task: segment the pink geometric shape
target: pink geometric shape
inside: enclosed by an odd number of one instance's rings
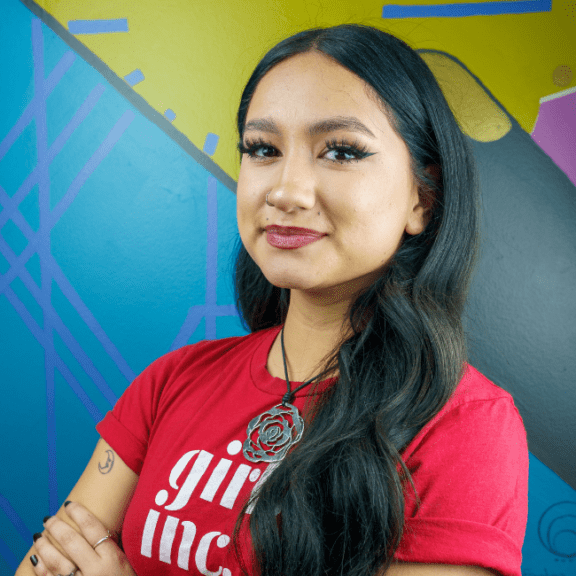
[[[561,92],[541,99],[539,112],[536,124],[531,135],[533,139],[540,147],[568,177],[576,187],[576,86]]]

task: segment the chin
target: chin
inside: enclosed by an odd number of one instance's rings
[[[266,271],[262,270],[264,275],[270,283],[276,287],[281,288],[290,289],[305,290],[313,288],[310,284],[310,279],[302,276],[301,274],[290,274],[285,271],[278,274],[274,274],[266,273]]]
[[[271,277],[265,275],[269,282],[274,286],[278,288],[290,289],[298,289],[302,290],[307,288],[307,286],[303,285],[301,281],[296,280],[292,280],[285,276],[281,278]]]

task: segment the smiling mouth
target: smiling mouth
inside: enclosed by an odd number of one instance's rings
[[[271,232],[279,234],[290,235],[294,234],[297,235],[322,236],[324,234],[315,230],[305,228],[297,227],[290,227],[270,225],[265,228],[266,232]]]
[[[285,249],[294,249],[302,247],[322,239],[324,235],[310,234],[305,234],[277,232],[276,230],[271,229],[267,231],[267,240],[270,245],[276,248]]]

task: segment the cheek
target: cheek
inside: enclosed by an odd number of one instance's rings
[[[383,210],[377,206],[370,209],[356,209],[353,214],[349,214],[350,218],[346,236],[351,250],[355,255],[366,261],[378,260],[391,254],[395,251],[404,229],[399,219],[393,217],[390,211]]]
[[[243,194],[241,190],[237,190],[239,193],[237,199],[236,213],[237,225],[240,238],[246,250],[253,259],[255,258],[254,249],[261,231],[261,227],[266,226],[265,216],[259,212],[259,205],[256,198]]]
[[[374,213],[382,211],[382,206],[387,194],[385,180],[380,173],[376,174],[369,172],[351,171],[346,174],[337,174],[336,178],[322,183],[325,191],[330,192],[330,203],[338,212],[356,219],[367,221],[374,217]]]
[[[240,237],[243,243],[246,245],[249,239],[250,229],[250,223],[254,221],[254,217],[250,215],[249,205],[247,204],[246,199],[239,197],[237,200],[236,214],[237,220],[237,225]]]

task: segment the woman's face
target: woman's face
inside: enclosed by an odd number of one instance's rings
[[[397,136],[377,103],[368,95],[367,86],[360,78],[323,55],[312,52],[291,57],[271,69],[258,84],[247,113],[243,144],[251,152],[243,154],[237,188],[237,215],[239,232],[244,246],[270,283],[278,287],[346,296],[372,284],[400,246],[403,233],[418,234],[425,229],[426,217],[410,172],[408,150],[401,138]],[[312,229],[325,234],[318,240],[295,249],[283,249],[269,244],[266,228],[271,225]]]

